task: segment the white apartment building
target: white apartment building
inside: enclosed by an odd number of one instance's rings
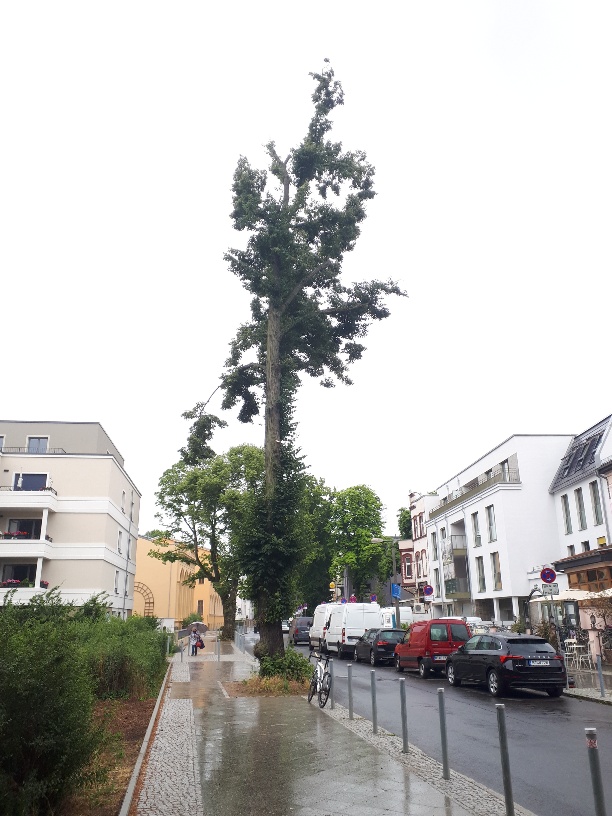
[[[549,493],[550,480],[573,439],[573,435],[513,435],[502,443],[439,487],[437,504],[429,510],[426,522],[430,582],[434,589],[432,615],[478,616],[486,620],[511,621],[523,614],[525,602],[532,587],[528,574],[550,563],[559,549],[554,504]]]
[[[24,602],[47,587],[58,587],[65,599],[80,605],[96,593],[106,593],[113,614],[124,618],[132,614],[140,493],[124,469],[123,458],[99,423],[0,421],[0,606],[4,604],[7,590],[16,585],[15,603]]]

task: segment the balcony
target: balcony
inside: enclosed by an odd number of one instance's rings
[[[0,510],[11,510],[15,511],[24,510],[48,510],[53,512],[57,512],[57,490],[52,487],[46,487],[34,490],[25,490],[20,488],[7,486],[0,486]]]
[[[498,466],[491,471],[481,475],[452,492],[430,511],[429,518],[433,519],[445,513],[450,509],[459,506],[467,499],[472,497],[496,484],[510,483],[513,484],[520,484],[520,477],[517,469],[504,469]]]
[[[37,448],[17,447],[10,447],[4,446],[0,448],[0,453],[5,454],[15,454],[19,455],[26,454],[34,456],[49,455],[56,455],[67,454],[64,448],[49,448],[43,451]]]
[[[470,598],[469,584],[467,578],[454,578],[445,580],[445,595],[447,599],[469,600]]]

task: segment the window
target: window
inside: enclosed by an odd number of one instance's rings
[[[127,559],[130,560],[131,558],[131,550],[132,540],[130,536],[128,534],[127,541]]]
[[[437,562],[438,558],[437,535],[437,532],[432,532],[431,538],[432,554],[432,560]]]
[[[492,469],[485,471],[485,480],[491,480],[493,477],[493,471]]]
[[[27,453],[42,454],[47,453],[48,437],[28,437],[27,442]]]
[[[495,552],[491,554],[491,565],[492,569],[494,586],[494,590],[502,590],[502,581],[500,563],[499,552]]]
[[[41,533],[41,519],[9,519],[8,526],[8,534],[10,538],[19,539],[39,540]]]
[[[448,632],[446,624],[432,624],[430,628],[430,640],[433,642],[444,642],[448,641]]]
[[[114,586],[114,590],[115,594],[118,594],[119,590],[119,570],[115,570]]]
[[[420,552],[415,553],[415,558],[416,570],[417,578],[421,578],[421,567]]]
[[[598,481],[592,481],[589,486],[590,490],[593,514],[594,522],[595,525],[599,525],[603,523],[602,511]]]
[[[44,489],[47,485],[47,474],[27,473],[15,473],[13,490],[36,491]]]
[[[579,488],[574,491],[579,525],[579,530],[583,530],[587,528],[586,519],[582,488]]]
[[[446,538],[446,528],[444,527],[443,526],[440,530],[440,537],[442,540]]]
[[[424,548],[421,552],[421,561],[422,573],[424,577],[427,575],[427,554],[425,549]]]
[[[117,547],[118,554],[122,552],[122,532],[120,529],[118,532]]]
[[[476,565],[478,585],[478,592],[486,592],[486,584],[484,568],[484,561],[483,557],[475,557]]]
[[[506,460],[501,463],[502,479],[505,483],[509,481],[509,465],[508,460]]]
[[[121,508],[121,510],[124,514],[125,512],[125,503],[126,495],[125,491],[122,491]]]
[[[440,589],[440,581],[439,570],[437,567],[434,571],[434,585],[435,597],[440,597],[441,594]]]
[[[598,548],[606,547],[606,539],[605,535],[597,538],[597,544]]]
[[[404,558],[404,574],[406,580],[411,580],[413,575],[412,562],[412,555],[409,553],[407,553]]]
[[[565,534],[572,534],[572,528],[571,515],[569,505],[568,494],[561,495],[561,502],[564,522]]]
[[[129,578],[127,573],[126,571],[125,578],[125,584],[124,595],[128,597],[129,587]]]
[[[198,600],[197,605],[197,613],[201,620],[202,619],[204,614],[204,604],[203,600]]]
[[[497,540],[495,520],[494,508],[493,504],[485,508],[486,515],[487,519],[488,541],[492,542]]]
[[[4,445],[4,436],[0,436],[0,451],[3,449]]]
[[[573,545],[568,545],[567,549],[568,553],[568,556],[574,556],[575,554],[575,546]]]
[[[479,523],[478,512],[476,512],[471,515],[472,521],[472,527],[474,539],[474,546],[478,547],[481,546],[481,537],[479,529]]]
[[[582,552],[586,552],[590,551],[590,545],[589,541],[583,541],[582,543],[581,541]]]

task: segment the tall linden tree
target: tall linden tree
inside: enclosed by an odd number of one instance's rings
[[[331,112],[344,101],[343,90],[327,60],[321,73],[311,74],[317,86],[313,94],[314,112],[303,140],[282,159],[273,141],[266,146],[270,162],[268,170],[255,169],[241,156],[234,174],[232,219],[236,230],[249,233],[245,249],[232,249],[225,255],[230,267],[252,296],[250,321],[240,326],[232,343],[222,383],[225,409],[240,404],[239,419],[248,423],[265,407],[265,489],[258,515],[260,523],[252,538],[252,559],[260,568],[252,585],[261,635],[262,649],[270,653],[283,652],[281,624],[283,586],[296,555],[291,543],[299,490],[293,489],[301,474],[294,447],[292,414],[301,373],[320,379],[322,386],[331,387],[338,380],[349,385],[348,368],[366,350],[361,342],[371,322],[390,316],[384,297],[404,294],[395,282],[373,280],[345,286],[340,279],[344,255],[355,247],[368,202],[374,195],[373,184],[374,170],[362,151],[344,151],[341,143],[329,139]],[[263,552],[269,567],[261,571]]]

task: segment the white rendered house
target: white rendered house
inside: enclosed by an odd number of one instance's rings
[[[80,605],[94,594],[106,593],[113,614],[124,618],[132,614],[140,493],[125,470],[123,458],[99,423],[0,421],[0,606],[4,603],[7,590],[16,585],[15,603],[25,602],[35,593],[57,586],[65,599]]]
[[[573,437],[569,435],[514,435],[437,488],[438,502],[428,513],[426,524],[429,556],[429,575],[434,591],[432,615],[478,616],[492,621],[511,621],[523,615],[524,604],[533,586],[527,574],[553,561],[559,551],[554,503],[549,492],[550,480]]]

